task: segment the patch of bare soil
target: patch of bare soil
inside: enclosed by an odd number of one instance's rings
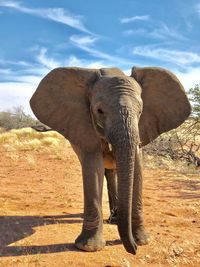
[[[77,250],[74,246],[74,241],[81,230],[83,206],[83,200],[81,172],[79,162],[70,147],[67,156],[64,160],[54,155],[43,152],[20,151],[17,158],[13,156],[12,152],[7,152],[0,148],[0,266],[28,267],[35,266],[55,267],[70,266],[93,266],[115,267],[124,266],[128,267],[133,266],[200,266],[200,178],[199,173],[179,173],[158,169],[145,169],[144,174],[144,209],[146,226],[151,236],[150,244],[139,248],[136,256],[127,253],[120,242],[117,230],[115,225],[104,224],[104,236],[107,241],[105,249],[99,252],[89,253]],[[108,218],[109,212],[106,185],[104,191],[104,219]]]

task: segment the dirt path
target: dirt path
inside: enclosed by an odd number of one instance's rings
[[[41,152],[20,152],[16,158],[13,154],[0,149],[0,266],[24,267],[29,266],[61,267],[66,266],[94,266],[115,267],[124,266],[128,267],[133,266],[200,266],[200,174],[180,174],[168,171],[148,169],[144,171],[144,206],[146,226],[151,235],[151,242],[148,246],[139,247],[137,255],[133,256],[125,252],[124,247],[120,244],[116,226],[104,224],[104,234],[107,244],[104,250],[96,253],[87,253],[76,250],[73,243],[81,229],[83,201],[81,175],[79,164],[76,157],[69,147],[68,157],[64,160],[56,156]],[[108,203],[106,190],[104,190],[104,218],[108,218]]]

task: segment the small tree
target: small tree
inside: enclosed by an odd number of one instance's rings
[[[29,115],[24,112],[24,108],[21,106],[17,106],[19,107],[15,107],[11,110],[0,112],[0,128],[3,128],[7,130],[24,128],[25,127],[29,127],[40,124],[40,123]]]
[[[7,130],[12,128],[12,117],[10,112],[8,111],[3,111],[1,112],[0,113],[0,128],[3,128]]]
[[[200,119],[200,84],[196,84],[194,87],[189,90],[189,98],[191,102],[193,111],[192,114],[192,116],[196,118],[196,119]]]

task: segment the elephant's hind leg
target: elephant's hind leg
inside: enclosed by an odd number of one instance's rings
[[[106,169],[105,170],[105,175],[107,182],[107,187],[109,200],[110,216],[107,222],[113,224],[117,224],[117,188],[117,179],[116,170]]]

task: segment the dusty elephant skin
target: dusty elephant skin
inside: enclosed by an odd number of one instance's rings
[[[102,190],[104,173],[107,180],[111,214],[110,220],[117,220],[119,235],[126,250],[132,254],[136,253],[137,245],[147,244],[149,239],[143,224],[142,195],[142,169],[140,148],[156,138],[160,134],[177,127],[189,116],[191,108],[182,86],[176,77],[169,71],[159,68],[149,67],[145,68],[133,68],[131,76],[126,76],[121,70],[114,68],[107,69],[61,68],[54,69],[42,80],[30,101],[31,107],[37,118],[42,122],[63,135],[69,140],[80,161],[82,168],[84,195],[84,219],[82,231],[75,242],[77,248],[87,251],[96,251],[102,249],[105,244],[102,234],[103,223],[102,214]]]

